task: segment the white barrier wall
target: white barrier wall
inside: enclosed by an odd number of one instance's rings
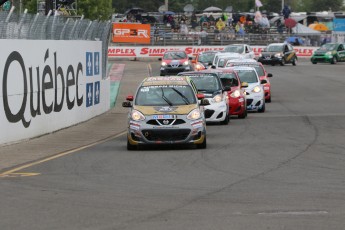
[[[164,52],[170,50],[181,50],[185,51],[190,56],[194,56],[198,53],[210,50],[219,50],[219,51],[223,50],[225,46],[134,46],[136,47],[130,46],[108,46],[108,57],[141,57],[139,58],[159,57],[163,56]],[[294,48],[297,53],[298,57],[310,57],[317,48],[318,47],[301,47],[299,46]],[[252,46],[253,50],[257,56],[265,46]]]
[[[100,41],[68,41],[46,40],[42,41],[32,40],[1,40],[0,63],[0,71],[1,75],[0,82],[0,144],[8,143],[30,138],[55,131],[81,122],[103,113],[110,109],[109,95],[110,81],[102,79],[102,45]]]

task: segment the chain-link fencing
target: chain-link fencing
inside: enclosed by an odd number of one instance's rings
[[[102,41],[102,61],[103,65],[102,68],[103,78],[106,78],[107,74],[107,69],[108,47],[112,25],[110,21],[99,21],[97,20],[93,21],[79,17],[67,17],[55,15],[53,17],[50,12],[48,15],[36,14],[30,14],[26,12],[19,14],[12,10],[8,12],[4,11],[0,11],[0,39],[20,39],[43,40],[83,40]]]

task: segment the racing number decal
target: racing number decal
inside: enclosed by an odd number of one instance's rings
[[[291,52],[287,57],[287,61],[291,61],[289,60],[294,56],[294,52]]]

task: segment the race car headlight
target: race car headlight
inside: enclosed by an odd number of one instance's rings
[[[189,63],[190,62],[187,61],[183,62],[183,65],[189,65]]]
[[[233,98],[237,98],[240,97],[241,94],[239,90],[234,90],[236,91],[232,92],[230,96]]]
[[[257,86],[255,86],[252,91],[252,92],[257,93],[261,92],[261,87]]]
[[[326,55],[331,57],[332,56],[332,52],[331,51],[327,51],[329,52],[326,52]]]
[[[261,53],[257,56],[262,57],[262,54]]]
[[[165,62],[161,62],[161,66],[166,66],[168,64]]]
[[[273,56],[277,57],[279,57],[277,58],[284,56],[280,53],[278,53]]]
[[[205,69],[205,67],[200,64],[196,64],[195,67],[195,69],[200,70]]]
[[[201,118],[201,114],[199,109],[195,109],[193,110],[187,115],[187,119],[191,120],[195,120]]]
[[[134,110],[131,112],[131,116],[132,120],[136,121],[140,121],[145,120],[145,116],[140,112],[136,110]]]
[[[217,103],[221,102],[223,99],[223,95],[220,94],[216,95],[214,98],[213,96],[213,101]]]

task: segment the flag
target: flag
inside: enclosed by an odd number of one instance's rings
[[[255,0],[255,3],[257,7],[262,7],[263,5],[260,0]]]

